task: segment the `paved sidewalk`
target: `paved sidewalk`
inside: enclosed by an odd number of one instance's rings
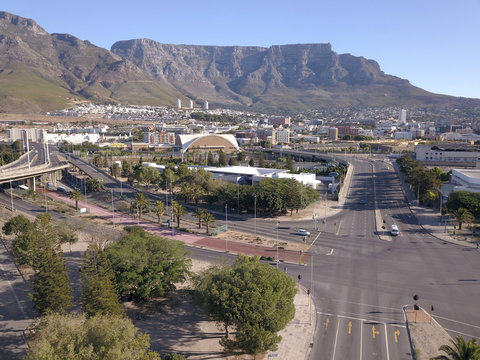
[[[148,231],[163,237],[180,241],[191,246],[206,248],[222,252],[239,253],[250,255],[256,255],[268,257],[276,257],[277,251],[275,247],[268,247],[232,241],[227,242],[223,239],[216,238],[182,232],[176,230],[172,230],[149,222],[140,221],[122,213],[116,213],[113,216],[112,212],[94,204],[79,201],[78,208],[87,208],[89,213],[103,219],[111,221],[112,225],[131,226],[137,225]],[[279,261],[283,262],[308,264],[312,255],[307,252],[297,251],[293,250],[279,249],[278,254]],[[65,195],[54,192],[47,192],[48,196],[54,199],[68,204],[74,207],[76,202]],[[43,191],[42,188],[39,192]]]

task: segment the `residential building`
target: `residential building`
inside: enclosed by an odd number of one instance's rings
[[[273,130],[272,133],[272,145],[278,144],[282,144],[289,143],[290,141],[290,131],[286,130]]]
[[[333,141],[338,140],[338,129],[334,127],[330,127],[328,133],[328,138]]]

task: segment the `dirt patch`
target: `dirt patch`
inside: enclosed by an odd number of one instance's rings
[[[406,314],[408,321],[408,330],[409,330],[413,348],[417,360],[428,360],[439,355],[446,355],[438,350],[441,345],[448,344],[451,338],[445,330],[433,318],[431,324],[429,314],[422,310],[418,311],[416,322],[415,321],[415,315],[413,310],[407,310]]]

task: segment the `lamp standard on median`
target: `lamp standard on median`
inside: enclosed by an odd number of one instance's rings
[[[226,250],[228,253],[228,221],[227,204],[225,204],[225,234],[226,232],[225,241]]]
[[[112,209],[112,222],[114,225],[115,221],[115,217],[114,202],[114,197],[113,188],[111,189],[111,193]]]
[[[277,231],[276,248],[276,267],[278,270],[279,261],[278,244],[278,236],[279,226],[280,222],[278,221],[277,220],[277,225],[276,229]]]
[[[254,222],[255,234],[255,238],[257,234],[256,221],[256,206],[257,194],[255,194],[254,197]]]
[[[12,213],[14,212],[13,201],[13,195],[12,182],[10,179],[10,189],[11,205],[11,209]]]
[[[314,265],[314,256],[320,254],[316,252],[312,252],[311,255],[311,264],[310,283],[310,291],[309,296],[310,296],[309,301],[310,313],[310,324],[312,324],[312,302],[310,299],[311,298],[313,298],[314,294],[313,274],[314,273],[313,269]]]

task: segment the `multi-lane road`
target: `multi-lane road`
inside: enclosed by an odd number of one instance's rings
[[[296,278],[300,273],[302,285],[311,289],[316,309],[316,330],[310,359],[412,359],[402,307],[412,303],[412,296],[417,293],[420,297],[420,305],[428,309],[433,305],[435,319],[453,335],[461,334],[467,337],[480,337],[480,315],[477,310],[478,299],[480,295],[480,252],[441,241],[425,233],[412,214],[405,199],[400,181],[392,166],[384,162],[352,159],[355,170],[342,213],[328,219],[326,228],[319,224],[320,231],[314,231],[314,221],[298,222],[282,222],[278,232],[279,240],[303,239],[295,234],[298,228],[307,228],[318,239],[310,250],[314,255],[309,266],[303,266],[283,264],[286,271]],[[260,236],[276,237],[276,222],[250,218],[240,220],[232,216],[229,220],[229,227],[240,231],[255,232]],[[375,208],[379,209],[388,227],[393,223],[399,226],[400,236],[383,240],[376,235]],[[207,252],[193,256],[215,256]],[[326,248],[334,251],[325,252]]]

